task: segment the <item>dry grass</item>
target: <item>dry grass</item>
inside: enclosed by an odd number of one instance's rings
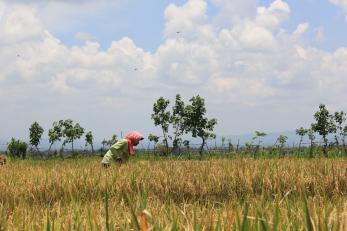
[[[172,230],[208,230],[212,229],[223,230],[272,230],[276,229],[295,230],[311,229],[316,230],[347,230],[347,163],[345,159],[317,159],[311,160],[294,158],[264,159],[238,158],[226,160],[188,161],[163,160],[159,161],[132,161],[120,167],[115,165],[108,169],[101,168],[99,159],[32,161],[14,161],[0,168],[0,229],[19,230],[124,230],[144,228],[158,230],[167,229]]]

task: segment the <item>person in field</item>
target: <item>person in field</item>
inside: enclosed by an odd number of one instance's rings
[[[1,155],[0,156],[0,165],[5,165],[7,161],[6,157]]]
[[[128,161],[129,157],[134,155],[134,151],[133,147],[139,144],[140,141],[144,139],[143,135],[137,131],[131,131],[126,135],[124,139],[121,139],[111,146],[110,148],[104,156],[102,162],[101,162],[104,167],[109,167],[112,161],[116,161],[119,165]]]

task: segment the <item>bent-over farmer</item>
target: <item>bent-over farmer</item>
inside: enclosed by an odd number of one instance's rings
[[[134,151],[133,146],[134,146],[138,145],[140,141],[144,139],[142,134],[137,131],[131,131],[126,135],[124,139],[121,139],[111,146],[110,148],[104,156],[102,162],[101,162],[104,167],[109,167],[111,163],[112,159],[113,160],[120,164],[124,163],[128,161],[129,157],[134,155]]]

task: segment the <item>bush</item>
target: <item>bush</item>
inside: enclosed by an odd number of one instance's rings
[[[8,150],[10,154],[11,155],[17,157],[22,157],[24,159],[26,158],[26,154],[27,148],[28,147],[27,143],[23,141],[17,140],[14,138],[12,138],[10,143],[8,145]]]

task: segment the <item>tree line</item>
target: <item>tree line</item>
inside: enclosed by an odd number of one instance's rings
[[[158,98],[153,105],[153,110],[151,117],[155,126],[161,128],[161,134],[149,134],[148,140],[154,143],[154,149],[160,148],[159,155],[166,155],[180,153],[183,145],[188,151],[191,140],[181,138],[185,135],[190,134],[192,138],[197,138],[201,140],[198,151],[201,156],[209,139],[216,139],[216,135],[212,132],[217,124],[216,118],[209,119],[206,115],[207,111],[204,98],[198,95],[191,97],[188,102],[184,102],[180,94],[177,94],[173,104],[170,108],[170,100],[163,97]],[[313,149],[317,135],[321,135],[323,143],[322,149],[325,156],[328,156],[328,147],[332,145],[328,138],[334,137],[333,145],[342,149],[347,157],[346,137],[347,133],[346,114],[344,111],[330,113],[324,104],[321,104],[318,111],[314,114],[314,121],[309,128],[300,127],[296,130],[296,134],[300,136],[299,147],[301,151],[304,137],[307,136],[310,141],[310,157],[313,157]],[[53,144],[62,141],[61,153],[67,144],[71,144],[72,153],[76,154],[74,145],[75,141],[79,139],[84,135],[85,139],[85,147],[90,146],[93,154],[94,152],[94,138],[91,130],[85,133],[85,129],[78,123],[74,123],[71,119],[53,121],[52,127],[48,131],[49,144],[48,153],[50,155]],[[17,157],[25,158],[27,151],[29,145],[38,153],[43,156],[42,152],[38,149],[44,130],[36,121],[29,127],[29,143],[12,138],[7,147],[10,154]],[[261,139],[268,134],[257,130],[251,142],[246,142],[245,146],[246,150],[252,150],[255,154],[259,152],[262,140]],[[101,143],[102,146],[100,150],[102,152],[108,147],[117,142],[118,137],[114,134],[109,140],[104,139]],[[280,151],[283,150],[288,137],[284,135],[280,135],[277,139],[275,145]],[[222,137],[222,147],[225,142],[225,137]],[[229,150],[232,145],[229,139]],[[236,147],[238,151],[239,143]]]

